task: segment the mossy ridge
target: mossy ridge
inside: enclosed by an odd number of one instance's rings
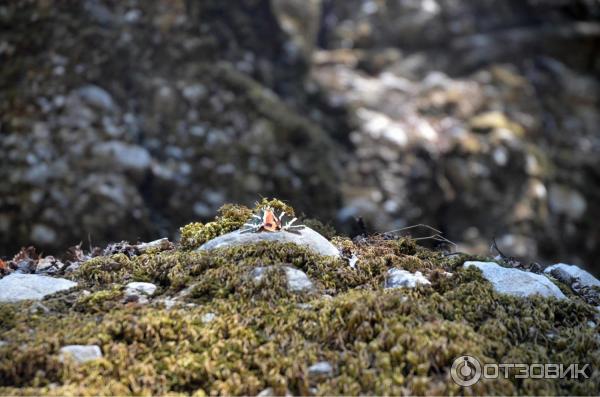
[[[202,252],[191,251],[183,245],[176,250],[129,257],[123,254],[95,258],[83,264],[72,276],[81,284],[76,291],[55,295],[41,302],[50,312],[30,314],[31,302],[1,306],[3,337],[10,344],[0,348],[0,394],[143,395],[186,394],[207,395],[253,395],[270,386],[278,393],[321,394],[599,394],[600,375],[597,371],[586,381],[506,380],[481,381],[470,390],[461,389],[449,379],[449,369],[455,357],[468,353],[485,362],[523,362],[588,363],[594,368],[600,368],[600,344],[596,330],[586,324],[595,318],[595,309],[581,300],[560,301],[538,297],[523,299],[497,294],[478,269],[461,267],[465,260],[480,259],[461,255],[448,255],[418,247],[413,240],[403,238],[394,240],[375,235],[357,242],[340,236],[332,239],[345,256],[357,255],[358,261],[352,269],[345,260],[319,256],[308,249],[288,243],[263,243]],[[123,301],[123,285],[131,281],[150,281],[159,286],[155,302],[188,289],[180,301],[196,305],[166,310],[161,303],[142,306]],[[432,284],[412,289],[382,290],[386,272],[391,266],[425,273]],[[76,367],[72,362],[59,362],[57,349],[67,344],[99,344],[105,357]],[[294,266],[306,272],[317,287],[313,293],[297,294],[287,290],[283,266]],[[324,359],[334,367],[333,377],[316,381],[308,376],[308,366]],[[239,220],[251,210],[233,206],[223,208],[219,219]],[[260,282],[250,281],[249,273],[257,266],[272,266]],[[208,312],[215,316],[211,322],[203,318]],[[84,288],[90,291],[89,296],[81,293]]]
[[[129,257],[123,254],[95,258],[84,263],[73,276],[87,286],[107,286],[117,282],[123,284],[133,281],[143,281],[152,282],[166,290],[177,291],[192,284],[197,280],[206,287],[204,299],[213,299],[212,293],[220,289],[219,296],[228,291],[232,292],[247,285],[247,274],[252,268],[260,266],[293,266],[302,270],[325,292],[334,294],[356,288],[379,289],[385,279],[387,270],[393,266],[413,271],[419,270],[435,278],[447,270],[452,270],[460,259],[455,257],[445,258],[440,254],[417,248],[411,240],[375,240],[368,244],[350,247],[360,258],[355,267],[351,268],[344,259],[325,257],[314,253],[308,248],[289,243],[269,242],[233,247],[206,252],[173,251]],[[285,291],[275,292],[274,288],[269,291],[269,296],[285,295]],[[353,242],[346,240],[346,247]],[[196,292],[205,287],[197,287]]]

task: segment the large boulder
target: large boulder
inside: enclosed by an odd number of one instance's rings
[[[320,255],[338,257],[340,256],[339,250],[323,236],[309,227],[304,227],[303,229],[292,232],[285,231],[271,232],[261,232],[257,233],[249,232],[244,233],[239,230],[222,235],[201,245],[197,250],[210,250],[220,248],[257,243],[267,241],[289,242],[310,248],[311,250]]]
[[[534,295],[540,295],[544,297],[553,297],[559,299],[567,299],[560,289],[555,285],[545,276],[512,268],[505,268],[493,262],[468,261],[464,263],[463,267],[467,268],[472,267],[478,268],[486,279],[493,285],[495,290],[499,293],[521,297],[528,297]]]

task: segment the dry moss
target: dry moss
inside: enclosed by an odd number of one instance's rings
[[[278,394],[358,395],[441,394],[599,394],[600,375],[596,370],[588,380],[580,380],[502,379],[481,381],[470,389],[462,389],[450,380],[449,370],[454,358],[467,353],[485,362],[586,363],[600,369],[600,341],[596,330],[588,325],[597,315],[593,307],[580,300],[561,301],[538,297],[524,299],[498,295],[477,268],[462,269],[466,255],[446,255],[419,247],[410,239],[388,240],[376,236],[356,243],[346,238],[337,237],[332,240],[347,254],[355,254],[359,260],[352,269],[345,260],[319,256],[294,244],[266,243],[202,252],[191,252],[185,249],[128,257],[122,254],[89,260],[72,276],[92,293],[84,297],[80,290],[45,300],[50,313],[31,315],[28,303],[0,306],[2,337],[9,344],[0,348],[0,394],[109,395],[161,395],[177,393],[203,395],[255,395],[269,386]],[[179,295],[182,305],[168,310],[161,304],[142,305],[123,302],[120,284],[130,281],[151,281],[159,286],[155,300]],[[385,274],[390,267],[401,267],[411,271],[423,271],[433,284],[415,289],[382,290]],[[98,344],[105,357],[79,366],[58,360],[58,349],[67,344]],[[293,266],[306,272],[317,287],[311,295],[288,292],[283,266]],[[331,377],[311,378],[307,368],[322,360],[330,362],[335,371]],[[260,282],[253,282],[248,274],[257,266],[272,266]],[[221,211],[226,219],[241,218],[247,211],[235,206]],[[209,322],[206,313],[215,315]]]

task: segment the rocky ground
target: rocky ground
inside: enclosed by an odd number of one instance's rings
[[[323,46],[314,56],[313,75],[325,90],[331,103],[351,109],[356,124],[349,136],[355,148],[353,160],[347,164],[342,193],[344,205],[337,218],[347,222],[360,215],[381,232],[422,222],[436,227],[466,250],[485,253],[493,238],[511,255],[536,260],[568,260],[596,268],[599,232],[592,220],[599,215],[597,182],[599,166],[600,140],[596,127],[600,121],[598,40],[600,36],[599,9],[593,2],[495,1],[466,2],[444,1],[383,1],[355,0],[327,2]]]
[[[493,238],[504,253],[531,261],[571,261],[592,270],[599,265],[599,206],[599,65],[600,9],[594,1],[458,1],[294,0],[186,1],[120,2],[93,0],[58,5],[31,0],[0,5],[0,150],[5,154],[0,160],[0,255],[10,256],[30,243],[52,254],[78,243],[102,245],[122,239],[147,241],[167,235],[176,240],[177,226],[195,220],[207,220],[225,200],[251,204],[261,196],[276,195],[294,204],[298,210],[336,224],[344,233],[355,233],[355,218],[362,217],[369,231],[385,231],[422,222],[437,228],[464,251],[486,253]]]
[[[524,269],[502,260],[429,250],[418,246],[414,240],[383,235],[363,236],[350,240],[314,221],[296,233],[284,231],[243,234],[253,241],[241,241],[237,231],[254,213],[246,207],[227,205],[209,224],[192,223],[182,228],[182,243],[173,244],[164,239],[142,244],[112,244],[101,250],[86,253],[76,246],[64,262],[25,250],[3,266],[0,281],[0,395],[156,395],[175,394],[212,395],[337,395],[466,394],[597,395],[600,391],[600,281],[576,266],[559,264],[543,269]],[[451,381],[450,370],[454,358],[468,353],[485,363],[589,363],[588,379],[507,379],[483,380],[466,390]],[[292,215],[295,210],[278,200],[262,201],[254,212],[268,205]]]

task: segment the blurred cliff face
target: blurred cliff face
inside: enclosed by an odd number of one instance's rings
[[[29,243],[51,251],[90,239],[94,245],[121,239],[144,239],[173,234],[182,223],[211,217],[222,202],[233,201],[250,204],[262,195],[285,198],[302,211],[348,228],[359,215],[377,232],[424,222],[442,229],[450,239],[461,242],[461,249],[484,250],[494,235],[508,254],[598,265],[600,228],[594,220],[600,215],[600,147],[598,99],[600,9],[594,1],[408,1],[317,0],[163,1],[110,1],[88,0],[67,5],[44,1],[22,1],[0,6],[0,132],[0,241],[2,254],[8,254]]]

